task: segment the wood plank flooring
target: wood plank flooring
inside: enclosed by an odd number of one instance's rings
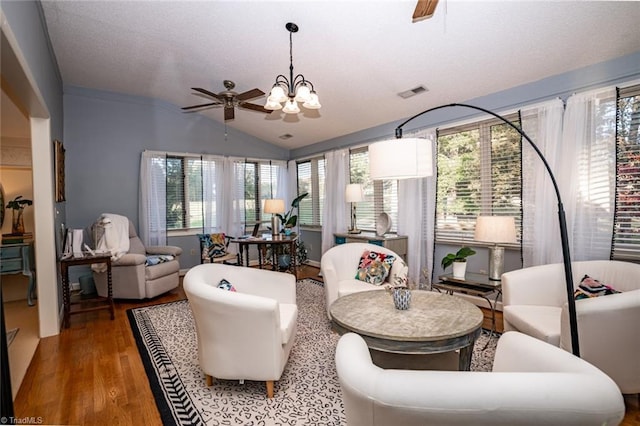
[[[180,300],[186,298],[181,286],[174,291],[146,302],[132,302],[120,301],[116,303],[115,321],[110,321],[108,311],[97,311],[71,316],[71,326],[56,336],[41,339],[38,347],[14,403],[16,417],[40,417],[43,424],[70,425],[160,425],[161,421],[147,379],[127,318],[126,311],[131,308]],[[622,424],[626,426],[640,426],[640,405],[637,397],[626,397],[627,413]],[[311,277],[317,279],[318,268],[304,266],[298,273],[298,278]],[[498,322],[500,330],[502,321],[501,315]]]

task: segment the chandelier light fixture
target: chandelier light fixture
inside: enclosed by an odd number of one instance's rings
[[[320,109],[321,105],[312,83],[304,78],[303,74],[294,75],[292,48],[292,35],[299,30],[298,26],[294,23],[288,22],[285,27],[290,32],[290,57],[289,78],[281,74],[277,76],[266,102],[264,108],[268,110],[281,110],[287,114],[296,114],[300,112],[299,103],[306,109]]]

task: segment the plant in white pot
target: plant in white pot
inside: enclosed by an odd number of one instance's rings
[[[469,247],[463,247],[455,253],[450,253],[445,256],[442,260],[441,264],[444,270],[451,265],[453,265],[453,277],[455,278],[464,279],[466,271],[466,261],[469,256],[476,254],[474,250]]]

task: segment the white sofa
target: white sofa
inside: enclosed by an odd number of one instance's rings
[[[359,335],[350,332],[340,337],[335,356],[337,370],[342,392],[348,426],[479,425],[618,425],[623,418],[625,410],[623,398],[616,384],[597,368],[565,351],[536,339],[517,332],[507,332],[499,339],[492,372],[427,371],[382,369],[373,364],[366,343]]]
[[[623,293],[575,301],[576,307],[580,354],[582,358],[596,366],[610,376],[625,394],[640,393],[640,333],[637,328],[640,323],[640,265],[626,262],[604,260],[572,262],[574,287],[577,288],[585,274]],[[564,270],[563,264],[550,264],[512,271],[502,274],[504,331],[516,330],[571,351],[571,342]]]
[[[266,381],[268,398],[273,397],[274,382],[280,379],[294,343],[297,327],[296,280],[294,275],[266,270],[219,264],[202,264],[191,268],[184,277],[183,285],[195,320],[198,342],[199,364],[206,376],[208,387],[213,383],[213,379]],[[227,280],[237,291],[224,290],[217,287],[222,278]]]
[[[321,272],[323,277],[326,300],[327,317],[331,320],[330,307],[333,302],[340,297],[360,291],[379,290],[384,288],[383,286],[370,284],[355,278],[360,258],[365,250],[395,255],[395,259],[386,281],[393,284],[396,277],[407,279],[407,267],[403,259],[396,253],[384,247],[366,243],[347,243],[345,244],[337,245],[326,251],[321,258]]]

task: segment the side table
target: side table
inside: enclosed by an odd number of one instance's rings
[[[502,294],[500,281],[489,280],[488,276],[483,274],[473,273],[467,272],[464,279],[454,278],[452,274],[445,274],[438,277],[440,282],[432,284],[432,288],[444,293],[451,294],[455,292],[480,297],[487,301],[491,311],[491,318],[492,324],[490,332],[490,337],[496,333],[496,307],[498,300]],[[493,302],[489,297],[494,295]]]
[[[75,257],[63,258],[59,260],[60,264],[62,280],[63,300],[64,317],[63,318],[63,328],[69,328],[70,324],[70,315],[85,312],[103,309],[109,309],[111,320],[115,319],[113,298],[112,297],[112,283],[111,254],[97,254],[95,255],[85,254],[81,257]],[[99,305],[71,310],[71,297],[69,285],[69,267],[73,266],[86,265],[95,263],[105,263],[107,268],[107,275],[108,295],[106,298],[97,296],[93,299],[86,299],[81,302],[106,302]]]
[[[33,258],[34,252],[33,241],[13,244],[3,244],[0,248],[0,275],[21,273],[29,278],[29,283],[27,291],[27,301],[29,306],[35,306],[34,300],[36,284],[35,279],[35,266]]]

